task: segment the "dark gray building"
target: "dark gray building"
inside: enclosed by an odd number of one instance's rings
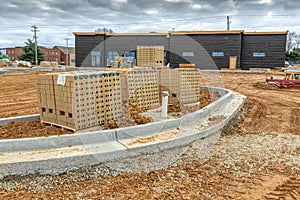
[[[136,52],[137,46],[164,46],[165,65],[169,62],[171,67],[175,68],[182,63],[194,63],[198,69],[211,69],[235,67],[243,69],[256,68],[271,68],[284,66],[286,41],[287,31],[283,32],[245,32],[241,30],[234,31],[180,31],[164,33],[130,33],[116,34],[97,32],[74,32],[75,38],[76,67],[109,67],[116,56],[131,56],[136,58]]]

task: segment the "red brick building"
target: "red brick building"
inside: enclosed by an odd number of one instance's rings
[[[61,54],[60,50],[54,47],[52,48],[42,48],[40,49],[44,52],[45,60],[45,61],[56,62],[58,62],[58,64],[61,64],[61,59],[60,61],[61,55]]]
[[[67,52],[67,48],[62,46],[55,46],[52,48],[46,48],[42,47],[41,49],[44,53],[45,59],[45,61],[53,62],[57,62],[60,65],[64,65],[68,64],[70,66],[75,66],[75,60],[73,59],[71,59],[75,57],[75,48],[73,47],[68,47],[68,55],[69,56],[66,56]],[[12,59],[12,61],[19,60],[18,55],[24,54],[23,53],[22,47],[15,47],[13,48],[6,48],[6,54],[10,56]],[[68,57],[68,61],[67,63],[66,61],[67,57]]]
[[[19,60],[18,55],[19,55],[23,54],[23,50],[21,49],[24,47],[15,47],[13,48],[6,48],[6,55],[10,56],[12,60],[12,61]]]

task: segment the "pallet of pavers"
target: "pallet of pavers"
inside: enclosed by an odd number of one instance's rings
[[[147,67],[163,66],[164,64],[164,46],[137,46],[137,64],[138,66]]]
[[[193,68],[178,68],[176,69],[164,69],[159,71],[159,78],[160,92],[164,91],[168,91],[169,93],[169,104],[179,103],[182,104],[186,104],[199,102],[200,78],[200,76],[199,71]]]
[[[128,102],[134,105],[137,105],[139,109],[144,110],[148,110],[158,108],[160,105],[159,99],[158,76],[158,70],[130,70],[122,73],[121,83],[122,91],[122,99],[124,102]]]
[[[54,73],[37,75],[38,96],[41,122],[59,126],[73,131],[105,124],[113,121],[117,122],[122,118],[121,99],[120,73],[116,72],[65,72],[61,73]]]

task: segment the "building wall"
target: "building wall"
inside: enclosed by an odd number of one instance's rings
[[[75,40],[75,48],[76,66],[79,67],[91,67],[92,61],[92,52],[100,52],[104,50],[102,48],[101,50],[101,45],[103,46],[102,42],[104,41],[104,35],[76,35]],[[102,58],[100,65],[104,62],[104,58]]]
[[[61,63],[60,55],[61,57],[61,53],[58,49],[52,48],[42,48],[40,49],[44,52],[45,60],[45,61],[54,62],[58,62],[56,63],[61,64],[60,61]]]
[[[16,47],[12,48],[6,48],[6,55],[9,55],[11,57],[12,61],[19,60],[18,55],[19,55],[23,54],[23,50],[22,47]]]
[[[204,69],[210,69],[225,68],[229,66],[229,60],[230,56],[237,56],[237,67],[239,67],[239,63],[241,51],[241,34],[209,34],[199,34],[195,35],[172,35],[170,38],[170,47],[171,51],[170,56],[171,67],[178,67],[179,64],[184,63],[192,63],[196,64],[197,68]],[[189,52],[195,55],[192,56],[183,52]],[[219,53],[219,56],[214,56],[213,52]],[[222,54],[220,57],[220,52]]]
[[[228,68],[229,64],[230,56],[236,56],[237,58],[237,68],[241,67],[240,66],[241,54],[241,43],[242,39],[241,34],[201,34],[197,35],[190,35],[190,37],[196,41],[199,45],[199,48],[203,48],[207,51],[206,52],[214,62],[214,63],[217,68]],[[201,69],[210,69],[215,66],[211,66],[211,63],[206,61],[208,59],[203,56],[207,56],[203,53],[200,58],[199,67]],[[216,53],[220,54],[216,56],[215,57]],[[223,55],[222,57],[221,53],[222,51]],[[213,56],[213,52],[215,52],[214,54]]]
[[[164,50],[168,51],[169,47],[169,41],[166,35],[151,35],[153,36],[145,35],[140,35],[124,36],[120,35],[122,36],[116,36],[106,37],[105,40],[105,47],[104,51],[102,55],[106,55],[104,56],[107,57],[109,52],[116,52],[121,56],[122,56],[127,52],[132,51],[136,52],[137,46],[164,46]],[[107,66],[107,59],[105,59],[102,66],[103,67]]]
[[[76,66],[81,67],[79,66],[88,67],[93,67],[92,60],[93,55],[96,55],[96,52],[100,52],[100,61],[101,59],[100,67],[107,67],[107,58],[109,52],[116,52],[120,55],[124,55],[127,51],[136,51],[137,46],[146,46],[150,45],[155,46],[164,46],[167,50],[169,45],[168,40],[165,36],[139,36],[141,35],[135,36],[122,36],[124,35],[118,36],[112,36],[97,35],[93,36],[76,36],[75,42],[76,50],[75,48],[76,60]]]
[[[268,34],[264,35],[249,35],[245,34],[243,36],[242,49],[242,53],[241,68],[246,69],[258,67],[259,68],[266,68],[283,67],[285,59],[285,53],[286,35],[280,34],[282,35],[272,35]],[[253,56],[253,53],[265,53],[265,57],[261,57]]]
[[[69,66],[76,66],[75,54],[73,53],[72,52],[69,56],[69,61],[70,59],[69,63]]]
[[[162,35],[153,35],[149,34],[141,35],[137,34],[127,35],[121,35],[111,36],[103,34],[96,35],[92,34],[75,34],[76,67],[91,67],[89,66],[107,67],[108,52],[116,52],[120,55],[124,55],[125,51],[136,51],[136,46],[164,46],[167,52],[167,61],[165,65],[170,61],[171,67],[177,67],[181,63],[195,63],[197,68],[206,69],[229,68],[230,56],[236,56],[237,60],[236,67],[246,69],[253,67],[264,67],[273,68],[277,66],[284,66],[285,54],[286,34],[281,33],[277,34],[266,34],[258,33],[246,34],[237,31],[229,33],[189,34],[186,35],[173,33]],[[266,57],[253,57],[253,52],[266,52]],[[95,65],[95,59],[99,54],[99,65]]]

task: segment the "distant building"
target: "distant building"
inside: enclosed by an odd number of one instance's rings
[[[23,53],[23,49],[22,48],[24,47],[16,47],[12,48],[6,48],[6,55],[10,56],[12,61],[19,60],[18,55],[24,54]]]
[[[68,47],[68,57],[67,54],[67,48],[62,46],[55,46],[52,48],[47,48],[41,47],[41,51],[44,52],[45,60],[46,61],[52,62],[56,62],[60,65],[64,65],[68,64],[68,66],[75,66],[75,48],[73,47]],[[20,55],[24,53],[22,47],[14,47],[12,48],[6,48],[6,54],[10,56],[12,59],[12,61],[19,60],[18,55]],[[68,63],[66,62],[67,56],[68,58]]]
[[[285,51],[287,31],[277,32],[246,32],[242,30],[233,30],[229,31],[173,31],[166,33],[115,33],[93,32],[74,32],[75,37],[76,67],[106,67],[110,65],[110,61],[117,56],[125,56],[129,55],[137,60],[137,46],[164,46],[164,63],[166,66],[169,62],[170,67],[175,68],[182,64],[191,63],[200,69],[233,68],[249,69],[250,68],[271,68],[284,66],[285,58]]]
[[[66,65],[67,64],[69,66],[75,66],[75,48],[73,47],[68,47],[68,50],[67,47],[63,46],[56,46],[52,48],[58,49],[61,53],[61,58],[60,56],[61,63],[62,65]],[[67,52],[68,54],[68,62],[66,62],[67,58]]]

